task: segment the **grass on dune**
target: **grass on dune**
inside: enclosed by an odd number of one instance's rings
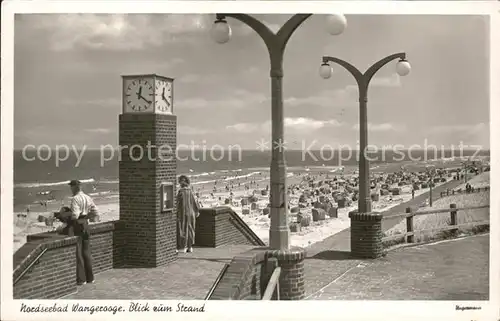
[[[468,183],[475,188],[480,188],[489,187],[490,185],[490,172],[485,172],[478,175],[474,176],[472,175],[474,174],[468,174],[469,176]],[[462,183],[462,184],[456,187],[455,189],[460,189],[465,190],[466,183]]]
[[[457,208],[486,205],[490,205],[490,194],[488,190],[483,192],[470,194],[458,194],[449,196],[436,200],[432,207],[427,206],[419,209],[418,212],[426,210],[441,209],[446,209],[450,208],[450,204],[456,203]],[[440,213],[438,214],[433,214],[417,216],[414,217],[414,231],[422,230],[433,229],[449,226],[451,222],[450,213]],[[457,220],[459,224],[489,220],[490,216],[490,208],[457,211]],[[448,238],[456,234],[449,231],[434,231],[430,232],[417,233],[414,238],[416,242],[425,242],[436,239]],[[406,233],[406,219],[404,219],[392,228],[385,232],[385,236],[391,236]],[[488,230],[490,226],[468,226],[460,229],[461,233],[475,233]],[[403,238],[386,243],[386,247],[404,242]]]

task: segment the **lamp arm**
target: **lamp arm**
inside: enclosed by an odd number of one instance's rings
[[[303,22],[309,18],[313,14],[296,14],[293,16],[287,21],[285,23],[276,34],[277,37],[281,46],[281,51],[284,52],[284,50],[290,38],[294,32]]]
[[[400,53],[396,53],[383,58],[372,65],[364,74],[364,76],[366,80],[367,86],[376,72],[388,63],[396,59],[405,59],[406,57],[406,53],[402,52]]]
[[[367,86],[367,82],[365,82],[365,78],[362,72],[360,71],[354,66],[348,62],[339,58],[328,56],[323,56],[322,60],[323,62],[324,63],[333,62],[345,68],[355,79],[358,85],[359,91],[360,96],[361,96],[365,86]]]
[[[230,17],[239,21],[245,24],[251,28],[262,38],[266,45],[270,53],[272,52],[275,45],[275,39],[276,35],[264,24],[260,21],[253,17],[247,14],[234,14],[228,13],[226,14],[216,14],[216,19],[223,19],[227,17]]]

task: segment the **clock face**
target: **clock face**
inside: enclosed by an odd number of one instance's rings
[[[125,102],[127,109],[137,112],[151,111],[153,107],[154,93],[153,82],[149,79],[143,79],[142,78],[129,80],[126,84],[125,91]]]
[[[155,89],[155,104],[157,112],[168,113],[172,113],[172,82],[162,79],[157,79]]]

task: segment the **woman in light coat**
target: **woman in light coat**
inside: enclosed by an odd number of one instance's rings
[[[180,188],[177,194],[177,198],[176,200],[178,236],[178,249],[184,253],[193,251],[192,247],[195,241],[195,235],[196,219],[199,215],[199,207],[192,190],[190,186],[190,182],[188,177],[184,175],[181,175],[178,180]]]

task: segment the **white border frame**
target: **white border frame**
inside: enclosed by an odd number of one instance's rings
[[[75,317],[80,320],[121,318],[133,320],[139,317],[164,319],[165,315],[156,313],[124,314],[78,314],[70,316],[64,313],[22,314],[18,312],[22,300],[12,301],[12,238],[13,229],[12,216],[8,214],[13,212],[13,156],[13,39],[14,13],[162,13],[193,13],[193,7],[196,13],[232,12],[271,13],[295,13],[299,12],[316,13],[341,12],[347,14],[363,13],[372,14],[442,14],[451,15],[464,14],[491,15],[490,32],[490,101],[491,159],[494,164],[491,169],[491,213],[500,213],[500,148],[499,136],[500,128],[500,64],[497,59],[500,55],[500,4],[495,1],[336,1],[329,2],[309,1],[291,1],[277,3],[273,1],[254,2],[248,1],[195,1],[143,1],[114,1],[87,1],[58,1],[2,2],[2,43],[1,130],[1,214],[2,239],[1,280],[2,320],[9,320],[64,320]],[[498,285],[500,268],[498,260],[500,238],[498,215],[491,215],[490,276],[490,301],[459,302],[460,305],[482,306],[482,310],[470,311],[455,311],[455,302],[417,301],[359,301],[241,302],[206,302],[206,313],[170,314],[166,318],[181,319],[228,319],[253,319],[260,318],[313,320],[318,319],[349,319],[412,320],[427,317],[437,320],[496,320],[499,316],[499,289]],[[84,304],[98,304],[99,300],[79,301]],[[30,304],[54,302],[52,301],[30,300]],[[175,307],[179,301],[163,301]],[[107,301],[106,304],[119,304],[123,301]],[[202,304],[203,302],[190,301],[189,304]]]

